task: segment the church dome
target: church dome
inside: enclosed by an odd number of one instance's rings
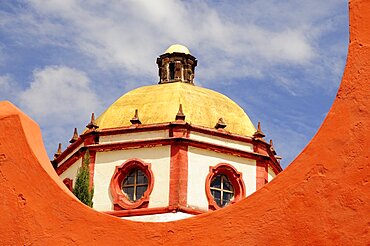
[[[197,64],[196,58],[190,54],[189,49],[183,45],[175,44],[169,47],[165,52],[157,58],[157,62],[159,75],[159,81],[158,85],[146,86],[133,90],[122,96],[107,109],[96,121],[100,129],[112,128],[130,126],[136,110],[138,110],[138,116],[142,124],[154,124],[170,122],[174,121],[180,104],[186,117],[185,121],[194,125],[210,128],[220,127],[219,120],[224,119],[220,121],[222,129],[226,125],[225,130],[235,134],[247,136],[253,136],[256,130],[246,113],[234,102],[224,95],[214,91],[200,87],[194,85],[195,68]]]
[[[237,104],[226,96],[217,92],[187,83],[176,82],[178,83],[167,83],[141,87],[131,91],[122,96],[115,102],[103,113],[98,118],[96,122],[100,129],[122,127],[131,125],[130,121],[133,117],[137,108],[139,118],[142,124],[150,124],[170,122],[174,121],[180,104],[182,104],[183,111],[186,116],[185,121],[192,124],[210,128],[214,128],[219,119],[222,118],[227,125],[225,130],[235,134],[247,136],[252,136],[256,130],[248,116]]]

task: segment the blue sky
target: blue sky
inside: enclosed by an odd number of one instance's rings
[[[273,139],[277,153],[283,157],[282,166],[286,167],[313,137],[329,109],[337,91],[342,75],[347,53],[348,37],[348,10],[347,1],[341,0],[233,0],[193,0],[187,1],[165,0],[82,1],[74,0],[37,0],[23,1],[3,0],[0,4],[0,100],[9,100],[28,114],[40,124],[46,148],[51,158],[60,141],[66,148],[75,126],[82,132],[92,112],[99,114],[125,92],[141,86],[156,84],[158,80],[155,60],[170,44],[179,43],[186,45],[198,60],[195,84],[226,94],[244,109],[255,125],[260,121],[267,140]]]

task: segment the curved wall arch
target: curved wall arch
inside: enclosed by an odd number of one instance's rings
[[[363,245],[369,242],[368,213],[370,204],[368,191],[370,167],[369,149],[370,145],[370,70],[370,0],[351,0],[350,5],[350,41],[346,69],[335,102],[318,132],[308,145],[290,166],[270,183],[246,199],[224,209],[179,221],[155,224],[127,221],[94,211],[73,198],[71,194],[52,169],[43,146],[40,130],[37,124],[11,104],[7,102],[0,102],[0,192],[2,196],[0,226],[0,242],[10,245],[30,244],[43,245],[51,244],[55,245],[76,244],[80,245],[95,244],[154,245],[163,244],[178,245],[182,244],[207,245],[213,243],[228,244],[231,239],[234,243],[246,245],[267,244],[291,245],[304,244],[326,244]]]

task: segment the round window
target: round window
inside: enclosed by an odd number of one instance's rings
[[[154,177],[152,172],[150,163],[146,163],[141,160],[137,158],[132,158],[123,163],[119,166],[117,166],[113,175],[111,179],[110,188],[114,210],[129,209],[144,208],[148,207],[149,201],[149,197],[153,189]]]
[[[148,188],[148,179],[146,175],[144,174],[142,170],[138,169],[134,169],[125,177],[122,183],[122,190],[123,192],[131,202],[135,202],[143,197],[144,193]]]
[[[222,175],[217,175],[211,180],[210,190],[214,200],[219,207],[223,207],[229,204],[234,197],[234,190],[233,186],[227,177],[228,176]]]
[[[245,195],[245,187],[242,176],[242,173],[237,171],[232,165],[225,163],[221,163],[214,166],[210,166],[210,171],[206,178],[205,187],[206,194],[209,205],[209,210],[216,210],[241,200]]]

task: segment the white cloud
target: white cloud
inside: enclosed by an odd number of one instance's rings
[[[31,116],[36,122],[40,124],[45,141],[45,147],[50,155],[56,151],[57,143],[62,142],[64,147],[68,145],[68,140],[72,137],[73,128],[78,127],[80,134],[89,120],[92,112],[100,113],[102,106],[101,101],[92,88],[92,83],[85,73],[76,69],[63,66],[48,66],[44,68],[34,71],[32,80],[29,87],[20,93],[18,97],[18,101],[21,109]]]
[[[146,84],[154,84],[158,79],[155,58],[173,43],[184,43],[199,60],[195,83],[226,92],[226,85],[234,85],[231,98],[235,99],[236,90],[243,89],[239,99],[250,102],[251,98],[262,102],[266,96],[277,108],[281,101],[297,98],[318,92],[324,96],[326,91],[332,92],[337,89],[344,63],[346,44],[335,35],[342,27],[345,11],[339,10],[346,0],[283,0],[248,1],[240,0],[229,1],[197,0],[158,0],[154,1],[140,0],[107,1],[53,0],[31,0],[21,4],[8,4],[13,11],[0,10],[0,35],[11,41],[5,51],[9,57],[14,58],[13,64],[17,65],[17,59],[26,60],[24,70],[10,69],[12,77],[23,81],[36,66],[46,68],[34,71],[31,86],[18,97],[22,107],[41,124],[49,142],[55,143],[69,138],[73,127],[87,122],[90,112],[102,110],[101,101],[107,106],[117,97],[129,89]],[[295,135],[297,146],[304,142],[302,132],[293,131],[286,134]],[[5,76],[2,83],[13,91],[14,80]],[[266,107],[272,107],[260,103],[256,109],[260,113],[272,114]],[[287,110],[280,114],[279,119],[283,121],[292,113]],[[286,141],[283,135],[277,140]],[[14,73],[24,73],[20,78]],[[256,84],[262,89],[255,91]],[[35,54],[39,54],[38,59],[33,59]],[[288,140],[284,149],[292,142]],[[47,64],[61,64],[54,67]]]
[[[6,94],[3,92],[9,92],[7,91],[11,90],[10,79],[8,75],[3,75],[5,76],[0,76],[0,86],[3,95],[3,93]]]
[[[204,86],[236,78],[248,78],[269,79],[294,94],[296,89],[283,82],[293,78],[284,73],[271,72],[275,68],[288,67],[292,69],[303,65],[308,67],[306,76],[319,73],[322,68],[335,74],[340,72],[331,65],[336,58],[327,51],[318,49],[318,42],[323,33],[334,28],[333,21],[326,16],[339,4],[337,0],[322,1],[318,0],[304,1],[233,1],[233,4],[216,1],[179,1],[161,0],[151,1],[139,0],[109,1],[49,0],[30,0],[28,6],[32,8],[14,16],[7,14],[4,19],[12,19],[3,23],[13,23],[11,32],[22,33],[23,37],[29,35],[37,38],[39,44],[47,43],[64,47],[92,58],[101,70],[119,72],[126,77],[137,77],[139,70],[141,75],[153,80],[157,79],[156,72],[155,57],[165,50],[171,43],[184,43],[198,57],[201,65],[198,69],[197,78]],[[334,82],[328,85],[316,84],[314,78],[299,82],[321,87],[333,87]],[[135,85],[128,84],[126,88],[131,88]],[[322,58],[318,63],[317,57]]]
[[[0,75],[0,101],[4,100],[8,100],[13,101],[19,91],[19,87],[17,83],[12,79],[10,75],[6,74],[8,75]]]
[[[39,122],[43,125],[51,125],[65,124],[69,124],[75,122],[87,122],[89,114],[95,110],[101,110],[100,100],[91,88],[91,83],[89,78],[82,72],[75,69],[61,66],[48,66],[41,70],[35,70],[33,74],[33,80],[28,88],[19,95],[19,101],[22,108]]]
[[[4,46],[1,42],[0,44],[0,67],[4,64],[5,60],[6,60],[4,50]],[[1,22],[0,24],[1,26]]]
[[[257,78],[268,71],[268,66],[284,64],[301,64],[310,62],[317,52],[314,46],[314,33],[320,33],[320,29],[312,24],[329,8],[308,14],[302,12],[302,6],[312,6],[306,2],[300,4],[280,4],[276,2],[267,6],[261,3],[252,4],[238,1],[229,11],[236,16],[225,15],[222,8],[217,8],[217,4],[208,4],[203,1],[171,1],[167,0],[147,1],[140,0],[112,1],[95,1],[86,3],[82,1],[52,1],[34,0],[30,2],[35,11],[32,16],[27,15],[26,22],[32,26],[32,35],[39,35],[42,42],[65,45],[61,40],[70,39],[69,48],[75,49],[95,59],[101,69],[116,69],[134,75],[139,71],[144,74],[154,77],[156,73],[154,59],[172,43],[179,42],[189,46],[193,53],[206,62],[207,66],[200,68],[199,73],[201,79],[208,83],[217,78],[252,76]],[[229,70],[219,69],[218,61],[224,59],[232,62]],[[276,25],[274,29],[269,29],[277,19],[281,25]],[[293,5],[298,9],[297,13],[288,9]],[[287,8],[283,19],[280,15],[283,8]],[[294,24],[300,17],[304,20]],[[255,9],[260,10],[253,12],[249,9]],[[247,74],[244,68],[249,68]],[[306,18],[307,14],[313,19]],[[321,4],[327,6],[331,4]]]

